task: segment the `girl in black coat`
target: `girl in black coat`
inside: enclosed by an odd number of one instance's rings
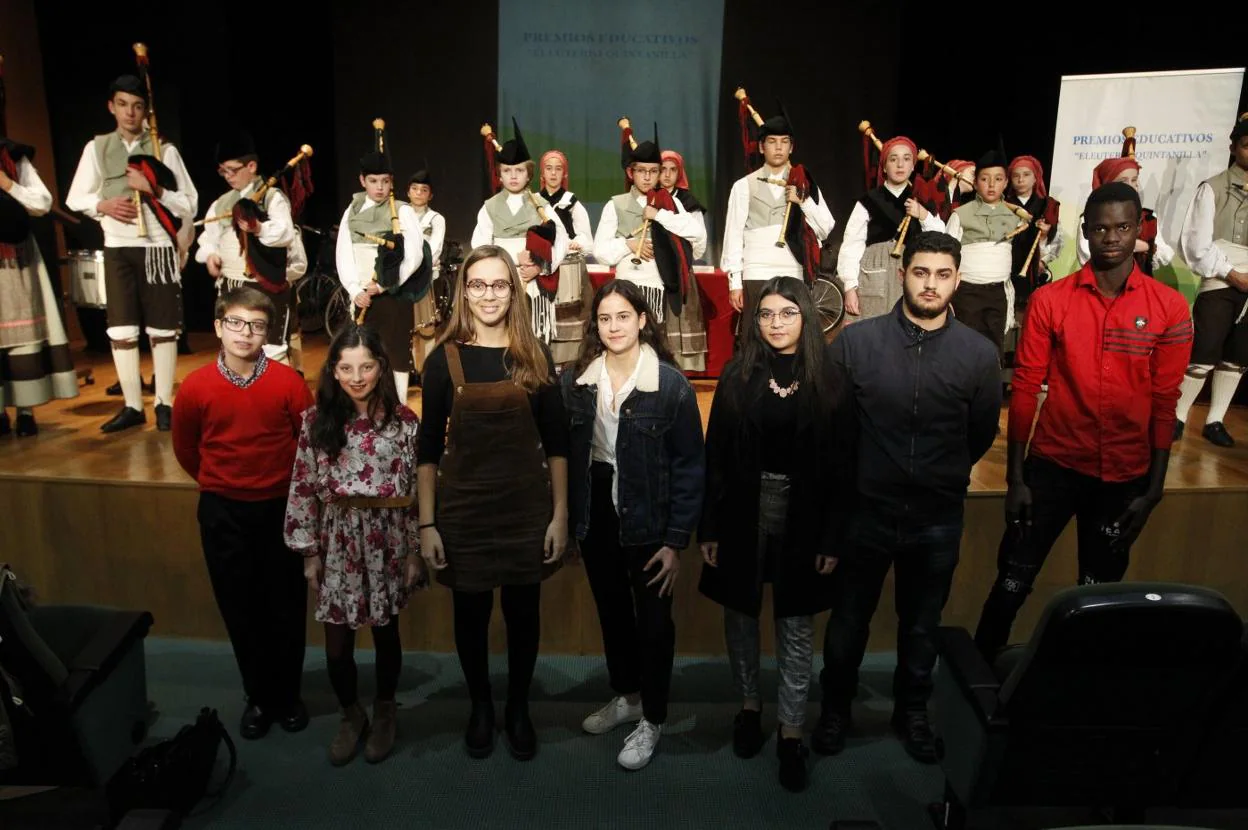
[[[707,435],[707,484],[699,538],[705,563],[699,586],[702,593],[725,607],[725,633],[735,682],[744,704],[734,723],[734,752],[747,758],[757,754],[764,740],[760,724],[759,659],[759,618],[764,583],[772,583],[780,679],[778,752],[781,784],[795,792],[806,787],[805,750],[802,738],[813,651],[813,615],[831,607],[831,584],[843,528],[854,497],[853,450],[856,419],[843,372],[828,358],[816,310],[805,285],[794,277],[777,277],[766,283],[739,352],[723,373],[715,393]]]

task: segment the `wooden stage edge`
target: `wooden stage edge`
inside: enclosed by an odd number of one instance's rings
[[[155,430],[150,397],[147,401],[148,426],[105,437],[98,429],[122,404],[104,391],[116,379],[109,356],[78,353],[75,365],[93,368],[95,384],[80,386],[79,398],[52,403],[36,410],[41,433],[33,439],[0,439],[0,502],[7,506],[7,520],[0,523],[0,561],[8,561],[45,602],[91,603],[150,610],[156,618],[156,635],[225,639],[203,563],[196,517],[196,486],[176,464],[168,435]],[[1248,615],[1248,570],[1242,567],[1242,540],[1248,536],[1248,412],[1233,408],[1226,424],[1244,443],[1228,451],[1211,446],[1198,435],[1206,410],[1201,405],[1192,410],[1192,428],[1174,450],[1165,497],[1133,551],[1128,578],[1207,585],[1223,592],[1242,614]],[[960,564],[944,619],[951,624],[973,626],[995,571],[996,549],[1003,529],[1004,441],[1000,440],[973,471]],[[542,647],[548,653],[600,654],[601,638],[590,593],[580,566],[569,566],[544,584]],[[693,546],[683,554],[675,608],[680,653],[723,654],[722,618],[718,607],[696,593],[700,557]],[[405,649],[453,651],[450,593],[438,587],[416,596],[402,618]],[[1026,637],[1048,597],[1075,579],[1075,537],[1073,523],[1058,543],[1020,620],[1015,638]],[[891,576],[869,644],[874,651],[895,648]],[[193,355],[180,357],[178,378],[215,358],[215,338],[192,334]],[[319,370],[328,344],[323,337],[305,337],[305,372],[311,380]],[[704,419],[708,413],[715,381],[694,381]],[[491,644],[501,650],[505,641],[501,620],[496,619]],[[309,637],[320,643],[322,634],[309,615]],[[419,412],[419,389],[413,389],[408,402]],[[150,378],[150,357],[143,355],[143,375]]]

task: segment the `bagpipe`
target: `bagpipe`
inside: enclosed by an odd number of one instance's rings
[[[740,127],[744,158],[745,169],[747,174],[758,168],[761,164],[761,157],[756,129],[762,127],[764,119],[752,105],[749,97],[745,89],[739,86],[734,92],[734,97],[738,102],[738,118]]]
[[[286,176],[290,176],[287,192],[291,203],[291,220],[296,223],[312,187],[309,165],[305,163],[313,154],[312,146],[304,144],[297,155],[293,157],[277,172],[271,176],[249,197],[239,199],[229,214],[217,218],[230,220],[239,242],[241,252],[247,264],[248,272],[265,291],[276,294],[285,291],[288,286],[286,274],[289,249],[285,247],[274,247],[263,244],[244,229],[268,220],[268,214],[264,207],[265,194]]]
[[[910,182],[911,196],[930,212],[939,215],[945,192],[939,183],[939,172],[932,173],[933,164],[942,167],[925,149],[919,148],[915,153],[915,168]],[[858,129],[863,138],[863,157],[867,192],[883,183],[883,166],[887,160],[884,156],[885,142],[880,139],[869,121],[863,120],[858,124]],[[890,252],[891,256],[898,258],[902,256],[913,217],[907,213],[900,220],[895,236],[895,243]],[[877,155],[873,163],[871,152],[873,146]],[[921,174],[920,169],[924,170],[928,175]]]
[[[405,241],[398,215],[397,203],[394,191],[392,174],[391,188],[388,199],[391,229],[381,236],[364,234],[364,239],[377,245],[377,251],[372,282],[378,285],[384,292],[410,299],[409,293],[417,289],[417,285],[411,284],[418,275],[414,274],[405,282],[400,282],[400,271],[405,255]],[[374,134],[374,149],[383,158],[386,153],[385,120],[376,117],[372,123]],[[369,308],[362,308],[356,322],[360,325],[364,324]],[[425,268],[424,290],[428,290],[431,268]],[[428,262],[429,256],[423,261]]]
[[[147,92],[146,122],[152,148],[152,155],[135,154],[128,157],[128,167],[141,173],[153,189],[178,191],[178,183],[171,169],[161,161],[162,152],[153,93],[153,87],[147,45],[135,42],[132,47],[135,54],[140,81],[145,85]],[[175,239],[182,224],[181,219],[175,216],[152,194],[135,190],[132,196],[137,213],[136,223],[138,236],[146,238],[149,234],[143,209],[145,204],[150,208],[161,226],[171,239]]]
[[[539,223],[528,228],[525,239],[525,247],[533,263],[539,267],[539,273],[536,279],[539,290],[549,300],[553,300],[557,292],[559,279],[558,271],[554,266],[553,250],[557,235],[555,218],[548,215],[545,203],[535,192],[526,188],[526,193],[538,216]],[[496,155],[503,150],[503,146],[497,139],[494,129],[488,122],[480,127],[480,134],[483,138],[490,195],[495,195],[502,186],[497,170]],[[522,148],[527,161],[528,153],[517,123],[513,117],[513,128],[517,144]]]

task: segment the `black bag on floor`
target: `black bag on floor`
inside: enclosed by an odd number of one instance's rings
[[[184,727],[172,738],[146,748],[125,762],[108,784],[108,799],[115,819],[119,819],[132,809],[167,809],[185,818],[205,796],[218,799],[222,796],[234,777],[237,763],[236,749],[216,711],[205,707],[201,711],[195,723]],[[228,751],[229,763],[226,777],[213,793],[208,790],[220,746],[223,741]]]

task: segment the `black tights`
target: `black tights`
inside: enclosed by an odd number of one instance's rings
[[[346,709],[358,701],[357,680],[357,668],[354,658],[356,631],[345,625],[326,623],[325,627],[327,664],[330,681],[341,706]],[[371,629],[375,647],[376,699],[380,701],[394,701],[402,665],[402,653],[397,616],[384,626],[375,626]]]
[[[501,602],[507,633],[509,683],[507,696],[508,702],[523,703],[527,701],[536,663],[540,633],[540,582],[529,585],[510,585],[501,587]],[[482,702],[491,700],[488,658],[488,633],[493,604],[493,591],[473,592],[454,591],[454,626],[456,646],[471,701]]]

